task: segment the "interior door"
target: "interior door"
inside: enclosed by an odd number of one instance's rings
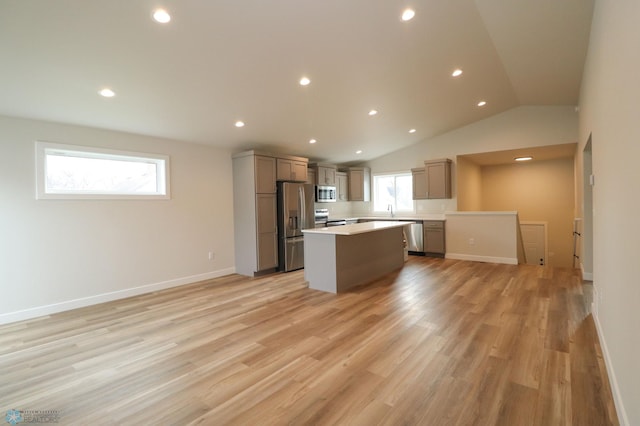
[[[545,246],[546,246],[545,235],[545,225],[542,223],[524,223],[520,224],[526,260],[526,263],[532,265],[546,265]]]

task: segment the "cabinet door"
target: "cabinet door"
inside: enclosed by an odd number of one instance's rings
[[[337,199],[339,201],[348,201],[348,182],[347,173],[337,172],[336,175]]]
[[[349,201],[364,201],[364,172],[360,170],[353,170],[349,172]]]
[[[294,161],[292,164],[292,175],[291,173],[292,180],[299,182],[307,182],[307,163]]]
[[[424,168],[420,169],[412,169],[413,191],[413,200],[427,199],[427,185],[425,169]]]
[[[270,194],[276,192],[276,159],[271,157],[255,156],[255,180],[256,193],[266,193]]]
[[[256,194],[257,240],[258,249],[257,256],[258,271],[276,267],[278,264],[277,231],[276,194]]]
[[[318,172],[318,185],[323,185],[336,186],[336,170],[333,168],[321,166],[317,168]]]
[[[427,187],[427,199],[438,199],[451,198],[451,164],[450,160],[443,160],[441,161],[425,162],[425,168]]]
[[[314,169],[307,169],[307,182],[308,184],[317,185],[316,172]]]
[[[438,221],[424,221],[424,252],[430,253],[445,254],[445,241],[444,222]]]
[[[293,170],[293,162],[290,160],[278,158],[277,161],[277,181],[288,181],[292,180]]]

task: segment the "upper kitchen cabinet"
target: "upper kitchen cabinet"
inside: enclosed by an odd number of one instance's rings
[[[337,168],[335,165],[320,163],[315,163],[310,166],[315,171],[316,175],[316,184],[319,185],[336,186],[336,174]]]
[[[349,189],[349,201],[363,201],[367,202],[370,201],[370,169],[362,167],[352,167],[347,170]]]
[[[309,184],[316,185],[316,174],[315,169],[311,168],[308,168],[307,171],[307,179],[306,183]]]
[[[277,180],[280,181],[303,182],[307,182],[307,165],[308,161],[307,158],[287,156],[277,158]]]
[[[336,172],[336,181],[337,197],[337,201],[348,201],[348,177],[346,172]]]
[[[276,158],[259,155],[255,155],[253,158],[254,169],[253,174],[255,178],[255,193],[276,193]]]
[[[441,159],[437,160],[429,160],[424,162],[425,166],[426,186],[426,199],[440,199],[451,198],[451,165],[452,161],[449,159]]]
[[[425,169],[424,167],[420,168],[415,168],[411,169],[412,173],[413,196],[413,200],[427,199],[427,183]]]

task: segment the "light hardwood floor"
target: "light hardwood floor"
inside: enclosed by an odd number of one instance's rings
[[[411,256],[403,269],[346,294],[334,295],[307,289],[302,271],[251,279],[236,275],[0,327],[0,410],[60,410],[60,424],[96,425],[241,424],[395,425],[400,424],[451,425],[601,425],[618,424],[592,317],[586,311],[579,274],[568,269],[488,264]]]

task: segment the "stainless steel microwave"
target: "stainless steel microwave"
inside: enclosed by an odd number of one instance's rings
[[[335,186],[323,186],[317,185],[315,188],[315,202],[337,202],[337,191]]]

